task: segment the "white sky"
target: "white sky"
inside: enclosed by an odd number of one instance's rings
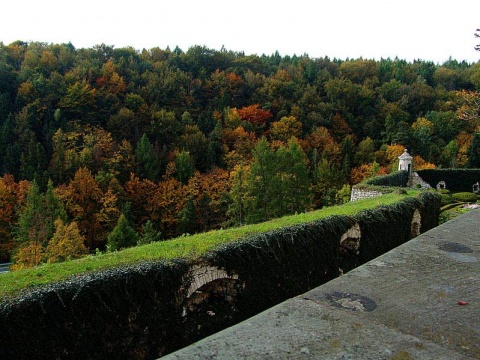
[[[275,1],[249,0],[112,0],[8,0],[0,5],[0,41],[6,45],[16,40],[61,43],[71,42],[76,48],[89,47],[103,43],[118,47],[131,46],[138,50],[169,46],[173,50],[177,44],[184,52],[192,45],[203,45],[220,51],[222,45],[228,50],[243,51],[247,54],[271,54],[278,50],[282,56],[308,53],[310,57],[363,58],[374,59],[398,57],[410,61],[415,59],[430,60],[440,64],[451,58],[461,61],[476,62],[480,60],[480,52],[474,50],[474,46],[480,43],[473,35],[480,26],[480,0],[329,0],[279,0]]]

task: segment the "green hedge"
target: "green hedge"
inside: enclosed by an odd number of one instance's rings
[[[368,185],[378,186],[395,187],[406,187],[408,180],[408,171],[399,171],[387,175],[379,176],[367,179],[364,183]]]
[[[361,212],[355,216],[333,216],[325,219],[272,231],[220,246],[193,265],[184,261],[147,263],[74,277],[68,281],[24,292],[12,298],[1,299],[0,308],[0,359],[154,359],[255,314],[286,299],[304,292],[338,276],[340,269],[347,271],[411,239],[410,223],[416,208],[421,214],[423,232],[437,225],[440,206],[440,196],[432,192],[424,192],[417,198],[407,198],[395,204]],[[223,268],[228,274],[237,274],[235,299],[228,299],[216,292],[199,304],[192,304],[186,294],[192,282],[189,270],[196,264]],[[341,252],[340,237],[355,223],[359,224],[362,235],[358,252]]]
[[[427,170],[421,170],[417,171],[420,177],[434,188],[441,181],[445,181],[447,189],[453,192],[472,192],[473,184],[480,182],[480,169],[429,169]]]
[[[478,199],[477,195],[471,192],[462,192],[458,193],[454,193],[452,196],[453,199],[457,201],[464,202],[476,203]]]

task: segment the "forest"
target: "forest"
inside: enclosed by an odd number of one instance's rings
[[[471,64],[450,59],[441,65],[421,60],[411,63],[397,58],[380,60],[313,58],[308,56],[254,55],[195,46],[187,50],[116,48],[104,44],[89,48],[76,48],[71,44],[53,44],[18,41],[8,45],[0,44],[0,261],[13,261],[15,270],[172,238],[183,235],[258,222],[290,214],[299,213],[348,201],[351,186],[366,178],[395,171],[397,158],[405,148],[413,155],[415,169],[442,168],[479,168],[480,163],[480,62]]]

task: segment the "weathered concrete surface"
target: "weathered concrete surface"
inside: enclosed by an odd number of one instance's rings
[[[165,359],[322,359],[457,359],[480,358],[480,210],[473,210],[468,213],[427,232],[382,256],[344,275],[309,292],[278,305],[254,317],[165,357]]]

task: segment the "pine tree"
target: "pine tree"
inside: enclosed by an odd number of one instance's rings
[[[136,245],[139,239],[138,235],[135,231],[128,223],[125,216],[121,214],[114,229],[112,231],[107,238],[107,244],[109,251],[115,251],[134,246]]]
[[[161,170],[161,165],[159,160],[156,154],[153,146],[150,142],[146,134],[143,134],[142,138],[138,141],[135,153],[135,158],[137,162],[138,166],[138,175],[142,178],[147,179],[154,182],[158,181]]]
[[[346,136],[342,143],[341,153],[342,159],[342,166],[341,171],[345,181],[348,179],[353,163],[354,156],[353,151],[353,145],[350,138]]]
[[[176,175],[176,179],[182,183],[183,185],[187,184],[189,179],[194,175],[195,169],[193,160],[188,151],[182,150],[175,158]]]
[[[46,209],[44,197],[40,192],[35,180],[31,185],[27,195],[25,205],[19,212],[19,217],[15,234],[15,240],[19,243],[26,243],[32,241],[39,244],[44,245],[48,242],[50,233],[49,232],[50,228],[49,224],[45,221]]]
[[[248,190],[249,168],[242,165],[237,165],[230,175],[232,185],[229,194],[231,201],[227,211],[227,216],[230,218],[234,225],[242,225],[245,223],[246,213],[247,215],[248,197],[249,195]]]
[[[58,131],[54,134],[53,139],[53,152],[49,167],[51,175],[57,184],[63,183],[66,179],[65,157],[66,153],[66,149],[64,139],[63,141],[64,134],[62,130],[58,128]]]
[[[161,240],[161,232],[156,230],[152,221],[148,220],[142,227],[142,233],[138,242],[139,245],[150,244],[148,243],[156,242]]]
[[[277,195],[279,188],[278,179],[276,175],[277,166],[275,153],[270,147],[265,137],[262,137],[261,141],[257,144],[253,151],[253,159],[250,168],[250,177],[248,183],[248,188],[251,199],[247,213],[247,218],[248,222],[256,222],[268,220],[274,216],[278,206]]]
[[[53,182],[49,180],[46,193],[42,194],[36,181],[33,181],[27,195],[25,205],[19,212],[18,222],[15,231],[15,239],[20,248],[26,246],[31,250],[35,250],[34,252],[22,251],[23,257],[33,253],[34,258],[33,262],[34,266],[38,265],[37,260],[37,249],[46,247],[49,241],[53,237],[55,230],[55,222],[57,218],[66,221],[66,212],[62,202],[54,193]],[[30,263],[25,259],[19,259],[17,253],[16,260]]]
[[[287,175],[290,170],[291,177],[287,177],[288,181],[285,187],[286,191],[284,196],[288,201],[288,213],[292,214],[296,212],[303,212],[310,206],[310,183],[308,173],[309,173],[308,164],[308,159],[296,139],[292,137],[289,142],[287,156],[288,162]],[[278,161],[282,161],[279,158]]]
[[[179,234],[194,234],[196,226],[196,211],[195,204],[193,199],[189,199],[186,203],[184,208],[178,212],[178,221],[177,226]]]

